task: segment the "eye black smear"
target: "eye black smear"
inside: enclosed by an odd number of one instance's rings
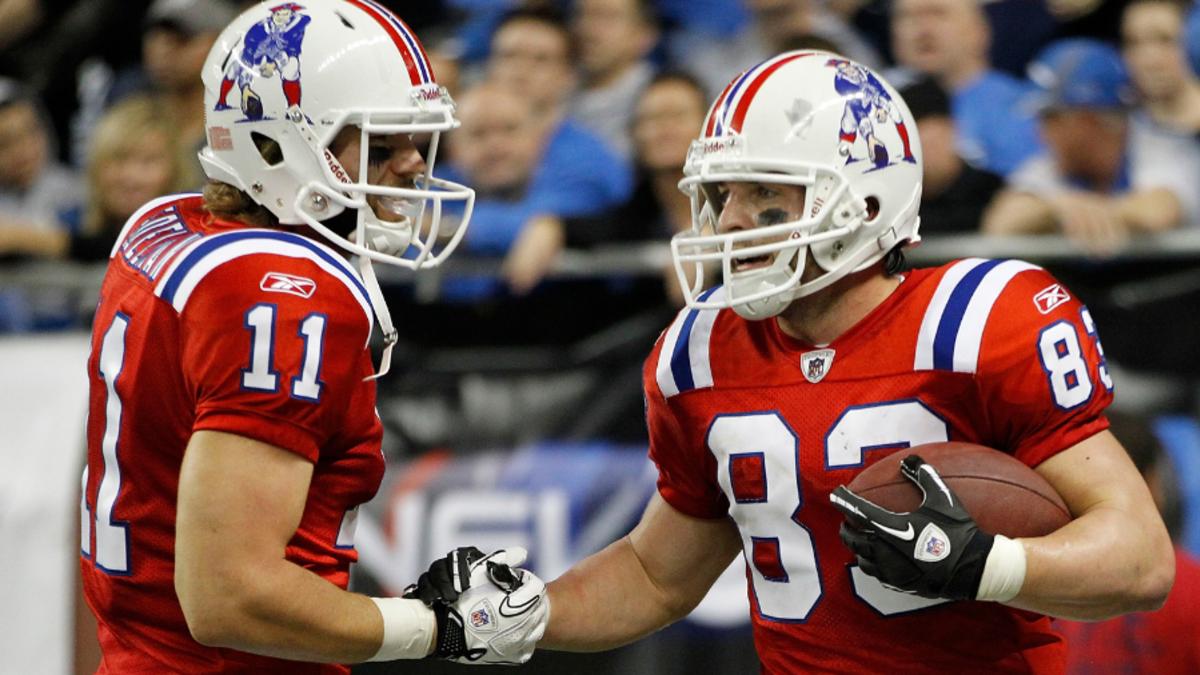
[[[755,218],[756,224],[761,227],[765,227],[779,224],[787,222],[791,218],[785,210],[777,208],[772,208],[760,212]]]

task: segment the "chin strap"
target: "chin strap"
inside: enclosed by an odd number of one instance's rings
[[[372,261],[368,258],[359,256],[360,271],[364,284],[369,296],[384,337],[384,346],[379,367],[374,375],[367,377],[364,381],[374,380],[383,376],[389,371],[393,347],[398,340],[398,333],[393,326],[388,307],[385,301],[373,268]]]

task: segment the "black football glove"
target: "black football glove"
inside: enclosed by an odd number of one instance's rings
[[[418,599],[431,608],[439,601],[451,603],[457,600],[460,594],[470,587],[471,565],[487,556],[476,547],[459,547],[431,564],[428,570],[420,575],[416,584],[412,584],[405,589],[403,597],[411,599]]]
[[[840,536],[845,545],[857,556],[857,562],[863,571],[896,590],[929,598],[959,600],[976,599],[986,561],[994,543],[993,536],[980,531],[955,494],[943,481],[932,465],[926,464],[918,455],[910,455],[901,462],[901,473],[917,484],[925,495],[920,507],[912,513],[892,513],[840,486],[830,496],[832,502],[849,520],[841,525]]]

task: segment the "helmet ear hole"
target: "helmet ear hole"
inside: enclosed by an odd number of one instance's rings
[[[283,163],[283,153],[281,147],[277,141],[257,131],[253,131],[250,135],[260,155],[268,166],[276,166]]]
[[[866,215],[863,222],[868,223],[872,222],[880,214],[881,206],[878,198],[874,196],[869,196],[864,199],[866,206]]]

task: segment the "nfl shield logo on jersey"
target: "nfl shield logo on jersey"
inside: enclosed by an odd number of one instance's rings
[[[823,349],[805,353],[801,355],[801,369],[806,379],[810,382],[815,384],[822,380],[829,371],[835,354],[835,350],[829,349]]]

